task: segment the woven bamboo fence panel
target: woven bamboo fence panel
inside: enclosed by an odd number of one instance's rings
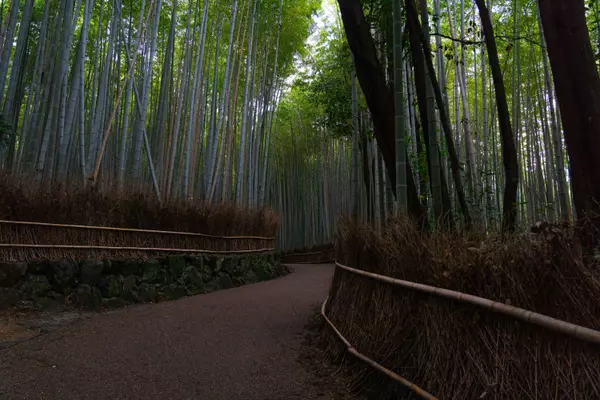
[[[72,259],[122,257],[135,258],[145,258],[168,253],[176,253],[241,254],[270,252],[275,250],[275,238],[256,236],[218,236],[199,233],[147,230],[79,225],[72,225],[0,220],[0,262],[23,261],[34,259]]]

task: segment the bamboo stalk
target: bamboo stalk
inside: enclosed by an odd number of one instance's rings
[[[209,238],[226,239],[233,239],[270,240],[274,240],[274,237],[248,236],[220,236],[200,233],[190,232],[169,231],[155,230],[150,230],[130,228],[105,227],[97,226],[60,224],[36,222],[0,220],[0,224],[31,226],[58,227],[67,228],[80,229],[97,230],[112,231],[159,234],[167,234],[187,236],[205,237]]]
[[[239,254],[262,253],[271,252],[277,250],[274,248],[267,248],[251,250],[230,250],[226,251],[218,250],[190,249],[166,248],[133,247],[103,246],[81,245],[60,245],[38,244],[14,244],[0,243],[0,248],[30,248],[53,249],[67,249],[90,250],[133,251],[166,252],[194,253],[217,254]]]
[[[543,327],[556,332],[562,333],[573,338],[589,342],[596,344],[600,344],[600,331],[595,330],[574,324],[521,308],[512,306],[480,297],[447,289],[427,285],[393,278],[349,267],[341,264],[336,261],[336,266],[347,271],[387,283],[406,288],[474,305]]]
[[[334,331],[342,342],[344,343],[350,353],[375,369],[383,373],[389,377],[405,386],[423,399],[432,400],[437,400],[437,398],[403,377],[384,367],[373,360],[365,356],[356,350],[352,345],[341,333],[328,318],[325,313],[326,304],[329,298],[328,296],[323,303],[321,309],[321,314],[325,320]]]
[[[91,177],[91,181],[95,183],[99,173],[100,166],[106,147],[107,142],[112,128],[120,101],[128,79],[131,79],[129,74],[135,69],[137,50],[133,55],[133,59],[130,65],[129,69],[122,82],[118,90],[117,98],[104,133],[100,150],[97,155],[94,168]],[[136,45],[136,49],[139,49],[140,44],[148,25],[150,19],[152,7],[154,0],[151,0],[146,18],[145,28],[139,36]]]

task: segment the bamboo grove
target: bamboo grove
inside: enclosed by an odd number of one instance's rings
[[[536,221],[573,221],[577,217],[564,128],[538,4],[536,0],[336,0],[0,0],[0,163],[3,172],[35,187],[51,185],[94,185],[109,191],[144,190],[149,187],[160,200],[180,199],[219,202],[232,201],[243,207],[271,206],[281,214],[280,247],[298,248],[331,241],[338,216],[351,213],[381,227],[389,215],[410,210],[429,228],[439,224],[493,231],[508,223],[524,230]],[[585,2],[585,16],[597,64],[600,52],[600,6],[595,0]]]
[[[301,50],[310,27],[311,17],[318,5],[314,0],[287,1],[279,0],[2,0],[0,6],[0,108],[2,117],[0,162],[3,170],[37,186],[56,184],[93,184],[108,190],[132,190],[150,187],[160,199],[200,199],[208,201],[234,201],[243,206],[257,207],[264,203],[274,112],[295,54]]]
[[[576,214],[562,119],[537,0],[463,0],[375,1],[341,0],[324,2],[330,10],[328,22],[312,51],[303,60],[306,66],[291,88],[296,118],[286,116],[284,129],[297,134],[310,126],[314,136],[330,136],[339,142],[345,168],[349,167],[338,187],[346,201],[345,208],[336,207],[336,212],[354,213],[380,227],[388,216],[399,210],[419,208],[425,224],[432,226],[444,218],[446,224],[486,231],[500,230],[503,225],[507,181],[515,181],[514,227],[525,230],[537,221],[574,222]],[[586,1],[585,12],[592,47],[597,61],[600,53],[599,4],[595,1]],[[394,144],[376,134],[391,123],[395,133],[395,147],[402,150],[393,152]],[[490,61],[491,46],[486,38],[493,36],[498,69]],[[360,82],[358,96],[354,96],[355,76],[362,71],[367,78]],[[499,96],[498,77],[503,79],[505,105]],[[508,161],[506,149],[513,143],[514,159]],[[293,201],[300,201],[305,192],[301,189]],[[408,170],[407,181],[392,178],[403,175]],[[381,71],[381,86],[378,81],[377,63]],[[367,28],[360,30],[362,14]],[[421,50],[421,40],[431,52]],[[505,140],[507,128],[513,140]],[[304,205],[309,211],[314,199]],[[388,90],[390,97],[380,96]],[[411,198],[411,185],[415,193]]]

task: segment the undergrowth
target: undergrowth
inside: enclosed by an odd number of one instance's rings
[[[43,189],[33,189],[10,178],[0,176],[0,219],[11,221],[44,222],[50,223],[199,233],[219,237],[210,237],[194,235],[175,235],[149,232],[145,233],[70,228],[0,223],[0,244],[42,245],[46,247],[4,246],[0,248],[0,261],[24,261],[34,259],[68,259],[124,257],[131,258],[145,258],[160,253],[171,253],[171,249],[192,249],[224,252],[239,251],[264,251],[274,248],[274,237],[279,225],[279,215],[269,208],[253,209],[242,208],[232,203],[214,203],[174,200],[161,203],[151,192],[104,192],[91,187],[85,188],[56,186]],[[143,250],[139,248],[161,249],[154,251]],[[222,238],[222,236],[236,236],[237,238]]]
[[[356,349],[441,399],[543,399],[600,398],[600,346],[589,344],[477,307],[392,286],[337,269],[331,288],[327,314]],[[338,226],[336,249],[338,261],[343,264],[388,276],[464,292],[513,305],[600,331],[600,268],[597,261],[583,256],[573,231],[567,227],[544,225],[538,234],[519,234],[502,241],[500,237],[422,232],[408,220],[391,220],[381,235],[367,226],[344,221]],[[377,390],[381,398],[413,398],[406,389],[373,371],[362,363],[352,361],[355,385]],[[331,355],[336,359],[349,356],[330,329],[324,326],[322,333]]]
[[[104,192],[91,187],[64,186],[56,185],[50,188],[35,189],[6,176],[0,176],[0,219],[11,220],[90,225],[203,233],[215,235],[237,235],[274,236],[279,226],[279,215],[269,208],[253,209],[242,208],[230,202],[218,203],[208,203],[200,201],[172,200],[160,203],[152,192]]]

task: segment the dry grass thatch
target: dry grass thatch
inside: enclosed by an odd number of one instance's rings
[[[0,243],[45,244],[169,248],[187,248],[224,251],[273,248],[275,234],[279,225],[279,215],[267,208],[256,210],[240,208],[231,203],[211,204],[200,202],[169,201],[161,203],[150,193],[138,192],[123,193],[101,192],[92,188],[63,188],[59,186],[48,189],[34,190],[17,183],[13,179],[2,176],[0,180],[0,220],[45,222],[59,224],[72,224],[199,233],[218,236],[259,236],[263,238],[248,238],[232,239],[197,236],[148,233],[90,230],[70,228],[0,224]],[[33,258],[80,258],[81,254],[90,256],[91,251],[70,251],[66,249],[22,249],[0,248],[0,261],[26,260]],[[128,252],[122,256],[134,255]]]
[[[338,269],[333,282],[327,315],[357,350],[442,399],[600,399],[600,346],[589,344],[473,306],[396,287]],[[377,235],[371,228],[343,221],[338,228],[337,257],[341,263],[383,275],[463,292],[510,304],[596,330],[600,330],[600,266],[593,260],[582,258],[571,230],[547,227],[538,235],[516,236],[504,242],[491,237],[483,241],[455,234],[423,233],[407,220],[390,221],[383,235]],[[378,391],[381,398],[412,398],[407,390],[376,373],[362,363],[356,363],[352,369],[356,383]],[[341,357],[345,350],[331,331],[324,328],[324,334],[334,356]]]

